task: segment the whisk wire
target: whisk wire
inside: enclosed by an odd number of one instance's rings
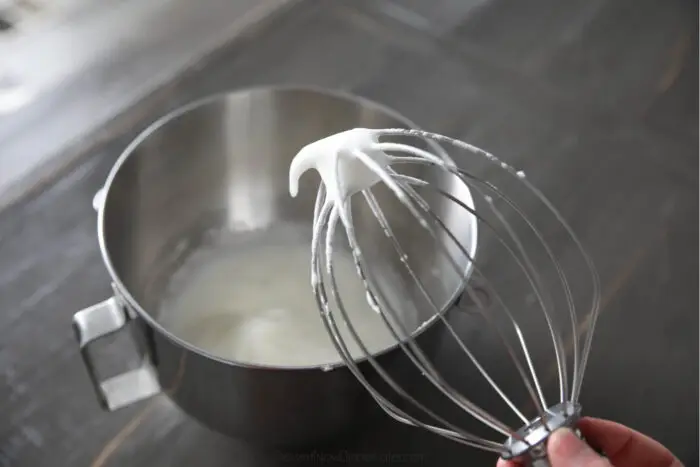
[[[486,313],[480,298],[474,294],[470,286],[466,285],[465,289],[468,295],[476,304],[477,308],[484,317],[495,329],[504,345],[540,415],[544,417],[544,412],[547,406],[524,336],[518,323],[496,289],[491,287],[495,300],[499,303],[510,320],[518,337],[520,345],[527,362],[537,392],[537,396],[527,375],[499,326],[492,320],[490,315]],[[413,200],[421,207],[423,211],[431,217],[450,238],[473,267],[473,271],[479,274],[487,286],[491,286],[490,282],[473,260],[474,259],[440,218],[434,213],[423,199],[409,186],[402,186]],[[450,332],[460,347],[466,351],[464,342],[457,335],[448,324]],[[449,252],[444,251],[451,264],[458,273],[462,272],[454,259]],[[475,210],[463,203],[458,204],[473,215],[477,214]],[[442,243],[438,242],[441,250],[447,250]],[[520,416],[525,423],[530,422],[526,417]],[[503,392],[498,388],[494,387],[500,396]],[[510,401],[502,395],[507,404],[511,405]],[[488,381],[492,381],[490,377],[484,375]],[[520,415],[519,410],[515,409],[516,413]],[[503,240],[498,239],[505,244]]]
[[[442,378],[440,374],[430,362],[412,338],[408,342],[413,354],[407,354],[413,363],[424,372],[427,379],[439,390],[455,403],[483,423],[507,436],[516,435],[515,431],[463,396]],[[408,197],[401,191],[400,187],[391,177],[389,173],[384,170],[373,160],[363,153],[355,154],[371,170],[378,175],[381,179],[396,195],[412,213],[422,227],[427,230],[431,230],[428,223]],[[354,233],[354,229],[351,224],[347,230],[348,238],[351,244],[351,250],[359,269],[362,263],[361,256],[357,254],[359,250]],[[375,299],[376,289],[373,282],[364,281],[370,292],[369,296]],[[440,311],[429,296],[427,297],[434,313],[442,318]],[[394,319],[401,323],[400,319],[388,302],[383,302],[383,306],[392,311]],[[407,266],[405,253],[399,256],[402,263]],[[413,356],[417,357],[420,362],[416,362]],[[405,336],[409,336],[409,332],[404,332]],[[420,287],[420,280],[415,283]],[[403,346],[402,339],[398,342]],[[359,273],[365,277],[363,271]],[[376,301],[373,306],[376,308]]]
[[[575,309],[566,277],[563,273],[559,264],[546,243],[540,236],[542,243],[555,266],[564,286],[572,329],[573,351],[573,375],[571,395],[571,402],[576,403],[579,397],[585,369],[592,344],[594,326],[597,320],[600,310],[600,287],[598,274],[591,258],[567,222],[550,201],[533,185],[511,167],[501,162],[493,155],[471,144],[442,135],[418,130],[397,128],[381,130],[380,134],[386,136],[410,136],[429,139],[439,142],[443,142],[484,157],[488,160],[499,165],[513,175],[519,178],[551,212],[564,228],[583,257],[592,279],[592,301],[590,310],[591,324],[579,357],[578,335]],[[532,226],[525,215],[521,213],[522,218]],[[509,197],[502,197],[506,202],[511,204]]]
[[[568,223],[545,196],[533,185],[527,181],[525,181],[526,186],[536,194],[541,200],[552,212],[565,229],[581,253],[592,276],[593,291],[592,292],[592,304],[589,312],[590,320],[589,330],[580,353],[580,362],[574,366],[571,400],[574,403],[578,402],[584,374],[591,348],[595,327],[600,311],[600,301],[601,301],[599,276],[592,259],[586,251]],[[572,337],[574,349],[578,349],[578,334],[575,323]],[[576,318],[575,314],[571,314],[571,318],[572,322],[576,323]]]
[[[435,309],[437,314],[447,330],[457,341],[460,348],[468,357],[480,373],[503,400],[516,414],[524,423],[528,423],[529,421],[508,397],[492,378],[469,349],[464,344],[450,323],[446,320],[433,300],[413,270],[408,264],[404,262],[406,269],[413,280],[415,281],[420,292],[430,303],[431,307]],[[405,257],[406,253],[396,239],[390,226],[378,205],[375,197],[367,190],[364,194],[367,201],[382,227],[390,239],[395,250],[400,257]],[[458,270],[458,267],[454,261],[453,264]],[[481,300],[477,296],[476,300]]]
[[[501,306],[513,325],[534,382],[535,382],[538,395],[543,406],[547,406],[542,392],[541,385],[535,371],[534,365],[521,328],[504,302],[499,292],[494,288],[492,288],[494,298]],[[511,247],[501,236],[496,235],[495,238],[513,258],[520,270],[524,272],[527,280],[532,288],[537,302],[541,307],[545,308],[542,292],[535,283],[539,276],[533,268],[529,265],[524,264]],[[480,214],[452,195],[442,190],[437,190],[445,197],[471,213],[484,225],[495,232],[495,228]],[[561,380],[565,379],[561,371],[557,371],[561,388]],[[490,285],[490,281],[482,274],[480,274],[487,286]],[[483,310],[479,307],[479,311],[484,314]],[[452,236],[451,231],[447,234]],[[475,265],[475,271],[478,271]]]
[[[336,303],[347,328],[371,365],[389,386],[429,415],[455,432],[448,436],[452,439],[471,446],[496,452],[502,452],[502,444],[484,439],[464,432],[457,427],[437,415],[404,391],[385,371],[368,350],[349,319],[338,290],[332,264],[332,255],[326,255],[326,268],[331,284],[331,293]],[[340,336],[340,332],[333,316],[329,309],[327,296],[323,280],[318,280],[315,284],[317,292],[317,303],[328,319],[324,321],[336,348],[343,357],[348,359],[348,367],[353,374],[368,390],[372,396],[389,415],[401,422],[415,425],[444,436],[449,433],[447,430],[424,423],[407,414],[400,415],[401,411],[393,404],[374,390],[371,385],[362,374],[353,359],[344,341]],[[338,217],[344,215],[337,208],[328,202],[319,210],[319,224],[323,224],[327,218],[326,251],[332,251],[332,240]],[[318,249],[322,237],[315,226],[315,240],[312,247],[312,267],[317,278],[323,277],[323,273],[318,255]],[[357,268],[362,271],[362,280],[366,282],[364,265],[360,264]],[[402,347],[402,339],[395,335]]]
[[[402,185],[400,181],[392,180],[393,171],[386,172],[364,153],[356,152],[355,156],[382,179],[385,184],[395,193],[398,198],[411,212],[423,228],[429,231],[432,237],[437,240],[434,230],[411,202],[415,202],[422,210],[433,217],[457,245],[465,255],[477,272],[480,272],[469,255],[461,244],[432,211],[425,201],[420,198],[410,186]],[[511,313],[507,310],[508,315],[516,329],[535,382],[540,400],[538,401],[529,380],[516,357],[512,348],[499,327],[490,320],[488,314],[484,313],[485,317],[493,324],[501,340],[505,345],[538,410],[540,417],[544,417],[546,404],[528,350],[516,321]],[[404,151],[426,161],[430,164],[436,164],[458,176],[462,182],[466,183],[464,176],[454,164],[445,161],[423,150],[407,145],[392,143],[379,143],[374,147],[383,151]],[[477,369],[508,406],[527,424],[528,420],[515,406],[490,376],[457,334],[449,323],[440,315],[450,333],[456,340],[459,346],[470,359]],[[439,310],[415,274],[405,260],[406,254],[400,247],[385,218],[373,208],[373,213],[380,222],[386,235],[392,242],[399,257],[419,288],[421,292],[429,302],[435,313],[439,315]],[[462,273],[451,255],[447,253],[450,263],[456,270],[458,274]],[[474,416],[483,421],[482,414],[467,410]],[[479,300],[471,291],[471,287],[467,287],[467,292],[475,300]],[[408,195],[408,200],[401,190],[402,188]],[[438,242],[441,247],[445,249],[444,245]],[[501,299],[504,309],[508,310],[504,304]],[[482,305],[477,308],[483,309]]]
[[[463,170],[458,169],[454,164],[447,164],[436,156],[426,151],[408,145],[392,143],[380,143],[377,147],[387,151],[395,150],[404,151],[413,155],[409,160],[420,163],[427,164],[433,163],[450,172],[472,188],[475,184],[486,188],[505,201],[526,223],[544,247],[549,257],[553,261],[564,287],[575,333],[576,324],[573,303],[567,281],[557,261],[543,237],[541,233],[527,217],[520,207],[491,183],[474,176]],[[527,182],[519,173],[487,152],[461,141],[440,135],[413,130],[392,129],[383,131],[384,135],[399,134],[412,134],[417,133],[427,138],[448,143],[477,154],[496,164],[524,182]],[[556,331],[546,306],[541,302],[543,312],[553,344],[559,379],[559,386],[560,402],[565,402],[568,392],[568,383],[566,379],[566,361],[563,355],[563,344],[561,338]],[[512,238],[516,243],[527,264],[531,266],[531,262],[528,255],[509,225],[496,209],[490,196],[483,195],[481,189],[477,190],[503,222]],[[531,271],[539,284],[539,276],[533,266],[529,267]],[[574,354],[574,373],[577,369],[577,354]],[[398,162],[401,158],[394,157],[393,161]],[[543,195],[537,191],[539,196],[546,201]],[[534,382],[539,386],[537,377]],[[536,291],[539,288],[533,286]],[[577,347],[576,341],[573,347]]]

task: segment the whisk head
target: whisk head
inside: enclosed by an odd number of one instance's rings
[[[419,130],[385,129],[369,131],[373,137],[365,149],[346,149],[379,183],[359,189],[347,198],[330,197],[322,183],[317,193],[312,250],[312,287],[325,325],[344,363],[392,418],[470,446],[495,452],[506,458],[519,458],[546,465],[545,441],[557,427],[574,427],[580,415],[579,396],[599,308],[599,280],[592,261],[563,217],[522,172],[473,145],[444,136]],[[334,276],[334,256],[346,251],[352,256],[370,304],[413,365],[451,403],[500,435],[498,440],[479,435],[428,408],[398,383],[364,344],[343,304],[342,291]],[[453,347],[465,357],[447,370],[433,363],[415,340],[426,327],[441,322]],[[478,391],[459,389],[448,380],[458,364],[460,372],[470,366],[472,374],[491,388],[492,394],[510,414],[501,418],[474,401]],[[422,415],[416,415],[388,400],[358,367],[358,355],[368,362],[385,384]],[[478,326],[465,334],[447,313],[461,292],[464,299],[457,304]],[[480,238],[478,259],[476,253],[477,225]],[[504,382],[508,375],[517,375],[518,381]],[[382,154],[381,164],[371,155]]]

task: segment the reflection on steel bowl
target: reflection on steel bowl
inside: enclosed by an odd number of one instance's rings
[[[159,311],[164,289],[181,264],[210,239],[211,231],[242,239],[272,234],[283,226],[294,224],[308,228],[308,243],[318,178],[305,177],[297,199],[288,196],[288,166],[296,152],[309,142],[348,128],[415,127],[411,122],[391,110],[361,98],[312,88],[266,87],[238,91],[203,99],[173,112],[151,125],[121,155],[93,203],[98,212],[98,235],[102,256],[113,283],[114,296],[74,315],[74,326],[85,363],[102,405],[112,411],[163,392],[187,414],[207,426],[226,435],[268,445],[285,446],[310,445],[339,434],[353,426],[373,406],[367,394],[344,366],[319,365],[289,368],[258,365],[227,360],[196,347],[163,327]],[[96,361],[90,357],[90,348],[98,338],[118,332],[131,332],[143,358],[139,368],[105,380],[99,378]],[[434,299],[448,307],[459,295],[464,280],[448,267],[440,276],[441,294]],[[399,371],[406,356],[394,345],[377,353],[380,363]],[[452,230],[468,237],[476,234],[472,216],[465,217],[448,219]],[[437,338],[438,325],[421,326],[418,343],[428,351]],[[380,241],[384,236],[380,227],[367,225],[362,229],[367,241]],[[410,224],[409,213],[396,210],[396,225]],[[408,236],[414,241],[406,247],[418,255],[420,251],[420,236]],[[358,223],[372,215],[359,211]],[[362,370],[371,373],[371,366],[361,363]]]

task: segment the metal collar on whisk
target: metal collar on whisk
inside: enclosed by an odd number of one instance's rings
[[[485,317],[495,328],[538,411],[534,419],[526,417],[486,370],[443,313],[442,305],[434,302],[410,265],[403,261],[406,271],[448,332],[481,375],[522,422],[522,427],[515,429],[500,421],[449,384],[413,339],[416,330],[407,328],[373,276],[358,242],[350,207],[350,199],[339,202],[328,198],[322,183],[319,189],[315,205],[311,258],[313,291],[324,322],[336,348],[350,371],[389,415],[400,422],[416,426],[466,445],[498,453],[505,459],[517,458],[537,467],[548,465],[545,446],[549,435],[559,427],[575,427],[582,411],[578,402],[600,304],[600,285],[593,262],[565,220],[539,190],[530,183],[524,174],[477,147],[445,136],[419,130],[385,129],[375,131],[378,138],[407,137],[444,144],[480,157],[504,171],[528,190],[549,209],[583,257],[591,278],[590,301],[586,321],[588,332],[580,348],[577,314],[569,281],[558,259],[538,229],[515,200],[508,197],[495,185],[461,168],[443,151],[430,152],[413,145],[395,142],[377,142],[373,148],[389,155],[391,165],[385,169],[360,150],[353,155],[374,172],[417,221],[416,228],[423,229],[436,240],[443,231],[469,261],[469,267],[480,273],[471,254],[448,229],[416,189],[432,189],[469,213],[489,228],[494,226],[468,201],[462,200],[420,178],[399,173],[393,168],[394,164],[425,165],[448,172],[462,184],[481,196],[512,236],[509,243],[499,237],[503,245],[524,273],[546,322],[556,361],[558,380],[558,402],[552,405],[547,403],[528,345],[518,322],[496,291],[493,298],[501,304],[517,337],[518,348],[525,360],[524,366],[498,324],[485,313]],[[430,382],[457,406],[505,437],[505,441],[490,440],[470,433],[442,417],[421,403],[394,380],[366,347],[348,317],[333,272],[333,245],[338,220],[344,226],[354,261],[367,293],[367,301],[380,315],[401,349]],[[495,201],[503,203],[513,211],[539,241],[554,269],[565,300],[572,343],[572,365],[570,381],[562,335],[555,326],[545,296],[543,281],[521,241],[512,231],[512,225],[496,210]],[[367,361],[389,387],[434,421],[427,423],[399,408],[380,393],[360,371],[338,326],[339,319],[344,324]],[[361,195],[389,240],[396,254],[402,259],[407,256],[372,190],[367,188]],[[483,305],[480,297],[467,285],[467,293],[479,308]],[[455,269],[466,270],[445,251]]]

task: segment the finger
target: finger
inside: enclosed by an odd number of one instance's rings
[[[610,460],[612,464],[618,467],[682,467],[680,461],[666,448],[655,440],[625,426],[617,423],[605,420],[592,418],[584,418],[577,424],[583,435],[590,444],[603,451]]]
[[[522,467],[521,464],[515,462],[511,460],[505,460],[499,457],[496,467]]]
[[[548,454],[552,467],[613,467],[609,461],[598,454],[588,445],[577,436],[569,428],[563,428],[556,431],[550,436],[547,447]]]

